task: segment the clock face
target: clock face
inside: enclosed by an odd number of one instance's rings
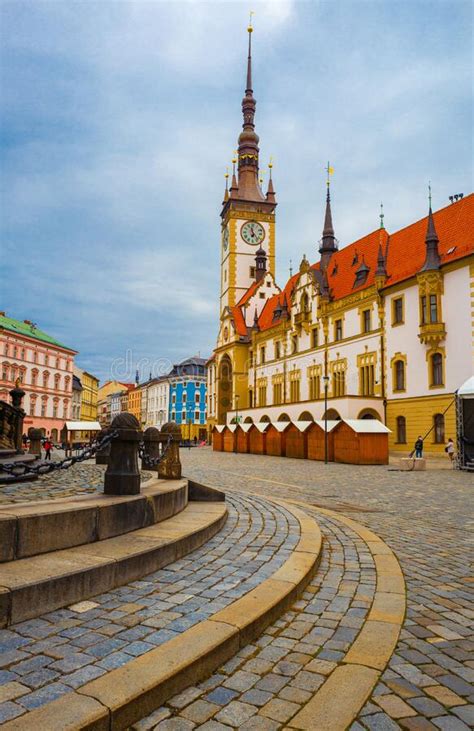
[[[248,244],[252,245],[256,245],[261,244],[265,237],[265,231],[263,227],[260,223],[253,221],[247,221],[242,225],[241,230],[241,235],[243,240]]]
[[[227,250],[229,242],[229,231],[228,227],[226,227],[223,232],[222,238],[224,251],[225,250]]]

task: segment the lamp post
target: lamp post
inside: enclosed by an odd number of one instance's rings
[[[328,464],[328,433],[327,424],[328,420],[327,415],[327,410],[328,388],[329,377],[326,373],[323,377],[324,385],[324,442],[325,460],[325,464]]]
[[[235,396],[235,418],[236,428],[238,425],[238,418],[239,420],[238,414],[238,410],[239,396],[237,393]],[[237,452],[237,435],[235,432],[234,441],[234,451]]]

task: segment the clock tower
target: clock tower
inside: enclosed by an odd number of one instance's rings
[[[252,68],[251,43],[253,28],[249,24],[248,31],[248,57],[245,95],[242,101],[243,127],[238,139],[237,157],[233,161],[234,167],[230,189],[226,188],[221,217],[221,285],[220,308],[221,316],[226,307],[235,306],[257,277],[255,256],[259,247],[266,252],[268,259],[268,269],[274,276],[275,270],[275,212],[276,204],[270,168],[270,175],[267,193],[263,193],[259,180],[259,138],[255,130],[254,118],[256,106],[252,86]]]

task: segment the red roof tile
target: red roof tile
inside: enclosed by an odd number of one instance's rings
[[[336,252],[331,258],[328,268],[328,282],[332,299],[337,300],[373,285],[377,263],[378,251],[380,242],[386,259],[387,286],[397,283],[415,276],[423,265],[426,253],[425,240],[428,218],[424,218],[390,235],[383,229],[376,230]],[[449,205],[433,214],[435,226],[439,239],[439,252],[442,265],[464,257],[474,252],[474,193],[453,204]],[[277,324],[280,320],[274,320],[274,312],[278,303],[282,304],[285,298],[289,311],[291,307],[291,296],[299,276],[299,272],[290,278],[281,294],[268,299],[259,317],[259,330],[266,330]],[[240,308],[255,293],[258,283],[254,282],[232,311],[238,334],[244,336],[247,332],[244,318]],[[356,272],[363,260],[370,269],[365,282],[354,288]],[[311,269],[319,269],[319,262],[312,265]]]

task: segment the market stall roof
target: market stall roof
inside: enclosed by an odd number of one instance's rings
[[[390,433],[391,430],[378,420],[374,419],[343,419],[340,423],[345,423],[358,433]]]
[[[67,431],[101,431],[101,426],[98,421],[66,421],[65,424]]]
[[[466,380],[458,390],[457,393],[458,396],[464,398],[474,398],[474,376],[472,376]]]

